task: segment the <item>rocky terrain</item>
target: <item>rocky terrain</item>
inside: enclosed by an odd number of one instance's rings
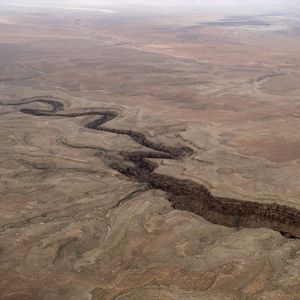
[[[2,5],[0,17],[0,131],[1,137],[0,162],[0,299],[194,299],[300,299],[300,186],[299,182],[300,160],[299,118],[300,42],[297,9],[283,15],[244,16],[212,15],[194,9],[183,16],[174,9],[167,14],[159,9],[133,10],[109,8],[93,10],[25,7]]]

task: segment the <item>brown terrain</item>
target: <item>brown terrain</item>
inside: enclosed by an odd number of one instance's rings
[[[181,13],[174,9],[167,12],[161,9],[126,8],[118,9],[69,9],[26,6],[0,5],[0,190],[0,300],[44,300],[77,299],[81,300],[132,299],[192,300],[247,299],[300,299],[300,23],[300,10],[294,9],[287,13],[241,16],[233,16],[190,10]]]

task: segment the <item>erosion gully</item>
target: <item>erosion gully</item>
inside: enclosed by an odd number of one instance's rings
[[[59,117],[72,118],[84,116],[98,116],[95,120],[89,122],[84,125],[87,129],[99,131],[104,131],[127,136],[137,143],[149,149],[148,151],[119,152],[118,159],[114,158],[108,159],[106,163],[112,168],[116,170],[130,179],[145,183],[150,189],[158,189],[166,192],[166,196],[174,208],[191,212],[201,216],[212,223],[230,227],[241,228],[241,227],[254,228],[268,228],[279,232],[287,238],[292,238],[296,239],[300,238],[300,211],[294,208],[274,203],[262,203],[214,196],[205,186],[188,179],[181,179],[171,176],[160,174],[154,171],[159,165],[149,159],[157,158],[178,160],[193,154],[193,150],[187,146],[179,147],[174,147],[168,146],[162,143],[156,143],[149,140],[145,134],[137,131],[104,127],[103,125],[113,119],[118,117],[118,113],[111,111],[87,111],[76,113],[63,113],[64,109],[64,104],[56,99],[38,98],[33,98],[33,100],[27,100],[12,104],[5,104],[17,106],[32,103],[43,103],[48,104],[51,108],[50,110],[26,108],[21,108],[19,112],[35,116]]]

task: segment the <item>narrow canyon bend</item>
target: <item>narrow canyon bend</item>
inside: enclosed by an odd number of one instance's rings
[[[245,0],[241,1],[205,0],[110,0],[1,0],[0,9],[0,300],[253,300],[300,300],[300,57],[300,3],[295,0]]]
[[[53,100],[50,98],[36,97],[32,100],[28,99],[24,101],[9,105],[18,106],[33,103],[43,103],[47,104],[51,107],[51,111],[38,109],[21,108],[19,112],[36,116],[68,118],[72,118],[86,116],[99,116],[96,119],[84,125],[87,129],[110,132],[121,135],[127,135],[137,143],[153,151],[125,152],[121,151],[114,157],[105,151],[98,152],[96,155],[103,157],[108,165],[112,168],[132,179],[146,183],[149,188],[159,189],[167,193],[168,198],[174,208],[185,210],[198,214],[213,223],[233,227],[243,227],[260,228],[265,227],[278,231],[287,237],[294,238],[300,238],[300,213],[297,209],[275,204],[265,204],[234,199],[224,198],[213,196],[205,186],[196,183],[190,180],[182,180],[178,178],[157,173],[155,171],[157,164],[149,160],[157,158],[166,159],[179,159],[184,157],[193,153],[193,150],[188,147],[175,148],[164,144],[151,142],[143,133],[136,131],[112,128],[101,126],[118,116],[118,114],[112,111],[87,111],[75,113],[61,113],[64,109],[64,104],[57,100]]]

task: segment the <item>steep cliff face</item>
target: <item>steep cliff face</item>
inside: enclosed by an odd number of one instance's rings
[[[111,111],[91,111],[75,113],[62,113],[64,106],[60,101],[51,98],[45,99],[39,97],[32,99],[27,99],[23,102],[15,103],[14,105],[28,104],[33,103],[44,103],[50,105],[51,111],[37,109],[21,108],[20,111],[25,114],[30,114],[36,116],[47,116],[71,118],[85,116],[98,116],[98,118],[84,125],[86,128],[99,131],[104,131],[122,135],[126,135],[139,144],[153,151],[128,152],[126,153],[120,151],[118,157],[106,159],[106,163],[112,168],[127,176],[132,179],[146,183],[150,188],[159,189],[167,193],[168,198],[172,204],[174,208],[188,211],[199,215],[211,222],[217,224],[232,227],[269,228],[280,232],[287,237],[296,238],[300,238],[300,213],[297,209],[275,204],[269,204],[217,197],[213,196],[206,187],[190,180],[185,180],[174,177],[156,173],[157,164],[149,160],[151,158],[178,159],[192,154],[193,150],[188,147],[180,147],[176,148],[165,145],[161,143],[155,143],[149,140],[144,134],[137,131],[104,127],[103,125],[119,115]]]

